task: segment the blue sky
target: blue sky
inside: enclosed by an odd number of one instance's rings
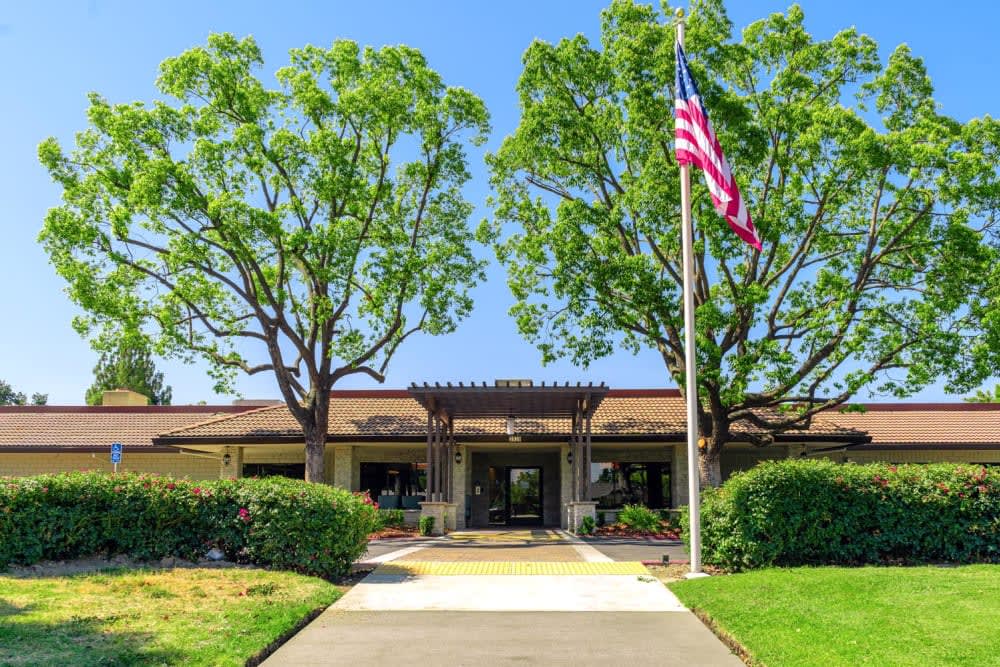
[[[81,404],[97,357],[69,326],[75,310],[63,293],[63,286],[35,241],[45,210],[58,202],[59,193],[36,160],[36,145],[49,135],[71,144],[74,132],[84,128],[85,93],[94,89],[113,101],[147,100],[155,96],[154,82],[159,61],[203,42],[210,31],[254,35],[265,53],[267,74],[285,64],[288,49],[310,43],[324,45],[341,36],[374,45],[405,43],[420,49],[448,84],[466,86],[484,98],[493,116],[494,134],[484,150],[492,149],[517,125],[515,86],[522,52],[534,37],[552,41],[581,32],[596,38],[599,10],[607,3],[588,0],[425,1],[225,2],[175,0],[159,3],[90,1],[16,2],[0,2],[0,213],[0,377],[25,392],[48,392],[51,403]],[[1000,115],[1000,88],[994,85],[1000,59],[993,44],[1000,6],[982,2],[935,3],[912,0],[803,0],[808,27],[816,37],[828,37],[851,24],[878,40],[884,56],[902,41],[925,59],[944,112],[963,120],[985,114]],[[494,265],[487,283],[475,290],[476,310],[454,335],[410,340],[393,361],[385,386],[398,388],[412,381],[455,380],[489,381],[496,377],[604,381],[615,387],[673,386],[660,360],[653,352],[635,356],[622,352],[582,370],[563,362],[541,369],[538,352],[520,338],[506,312],[510,303],[502,272]],[[162,361],[160,366],[174,390],[174,403],[227,402],[231,397],[215,396],[203,368]],[[765,0],[730,1],[730,14],[738,27],[789,4]],[[474,151],[468,197],[479,205],[472,224],[485,216],[486,178],[481,151]],[[272,397],[278,395],[269,377],[240,380],[239,389],[245,397]],[[914,400],[950,399],[934,386]],[[340,386],[374,387],[373,380],[358,378]]]

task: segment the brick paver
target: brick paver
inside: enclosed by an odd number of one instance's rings
[[[461,563],[482,562],[534,563],[543,562],[553,563],[562,562],[576,563],[583,560],[578,551],[556,530],[504,530],[500,531],[462,531],[449,534],[446,539],[436,541],[430,546],[397,559],[392,562],[457,562]]]

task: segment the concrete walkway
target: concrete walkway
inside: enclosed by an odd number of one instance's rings
[[[377,555],[377,569],[266,660],[264,665],[339,665],[389,661],[427,665],[573,665],[578,667],[622,665],[633,667],[676,665],[714,665],[736,667],[743,664],[639,562],[616,561],[587,543],[559,531],[496,531],[487,533],[460,533]]]

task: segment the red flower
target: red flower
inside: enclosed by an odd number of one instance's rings
[[[195,495],[201,495],[202,491],[200,487],[194,487],[191,492]]]
[[[246,523],[250,523],[251,519],[249,511],[245,508],[240,508],[238,512],[238,517]]]
[[[176,484],[175,484],[172,482],[171,482],[166,485],[166,488],[170,490],[174,490],[176,488]]]

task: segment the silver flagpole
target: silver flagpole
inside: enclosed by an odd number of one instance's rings
[[[682,221],[683,283],[683,308],[684,320],[687,430],[690,531],[690,570],[693,575],[702,572],[701,559],[700,511],[698,404],[695,345],[695,332],[693,282],[693,263],[690,170],[690,165],[684,163],[680,168]],[[683,9],[677,9],[677,41],[684,48],[685,26]]]

